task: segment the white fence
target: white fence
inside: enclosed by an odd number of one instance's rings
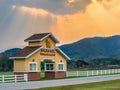
[[[120,74],[120,69],[108,69],[106,70],[95,70],[81,71],[68,71],[67,73],[67,77],[83,77],[94,76],[107,75]]]
[[[28,75],[26,74],[21,74],[19,75],[0,75],[0,83],[4,83],[9,82],[7,83],[12,82],[14,82],[17,83],[15,82],[26,81],[27,83],[28,79]]]

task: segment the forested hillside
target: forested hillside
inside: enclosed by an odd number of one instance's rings
[[[18,48],[13,48],[15,49],[10,49],[5,51],[5,52],[0,53],[0,71],[12,71],[13,69],[13,60],[10,60],[9,57],[14,54],[20,50],[22,49]]]

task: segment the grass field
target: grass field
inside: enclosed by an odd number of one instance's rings
[[[120,80],[111,80],[113,81],[109,81],[94,83],[83,84],[77,85],[71,85],[67,86],[55,87],[46,88],[34,89],[30,89],[33,90],[120,90]]]
[[[45,73],[43,72],[40,73],[40,78],[43,79],[45,79]]]

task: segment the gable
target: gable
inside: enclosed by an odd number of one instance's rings
[[[29,42],[29,46],[42,46],[43,48],[54,49],[56,48],[56,43],[50,36],[41,41],[37,42]]]
[[[59,39],[58,41],[56,37],[53,37],[55,36],[51,33],[42,33],[38,34],[35,34],[24,40],[26,42],[39,42],[40,40],[40,42],[44,40],[45,39],[50,36],[56,43],[59,43]]]

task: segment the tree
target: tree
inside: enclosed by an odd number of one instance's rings
[[[90,64],[82,60],[77,60],[76,63],[77,68],[84,67],[89,65]]]
[[[13,60],[9,60],[9,56],[3,53],[0,58],[0,71],[12,71],[13,69]]]

